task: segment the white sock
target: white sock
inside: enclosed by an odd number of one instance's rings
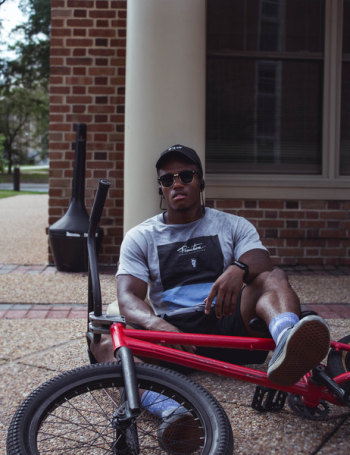
[[[142,394],[141,400],[142,406],[154,415],[164,418],[168,416],[173,413],[182,413],[186,412],[186,409],[182,407],[179,403],[174,400],[163,395],[157,392],[147,390]]]
[[[299,321],[299,317],[294,313],[288,312],[279,314],[272,319],[269,325],[269,329],[272,336],[277,346],[281,336],[284,332],[287,329],[294,326]]]

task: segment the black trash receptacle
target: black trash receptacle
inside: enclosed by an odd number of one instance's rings
[[[88,260],[87,239],[89,224],[89,216],[86,210],[84,201],[85,189],[85,168],[86,146],[86,124],[79,124],[77,131],[74,169],[72,195],[71,203],[66,214],[49,228],[49,238],[57,270],[67,272],[86,272],[88,269]],[[103,239],[103,233],[102,228],[98,227],[96,238],[97,253]]]

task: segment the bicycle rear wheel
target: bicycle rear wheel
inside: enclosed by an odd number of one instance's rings
[[[121,366],[115,363],[86,366],[63,374],[47,382],[31,393],[21,405],[14,416],[9,429],[7,440],[7,455],[29,455],[49,453],[50,455],[71,454],[118,454],[113,447],[119,434],[112,425],[113,416],[122,403],[120,390],[124,385]],[[136,364],[136,371],[139,388],[156,392],[175,401],[186,410],[186,415],[192,416],[189,423],[187,418],[182,419],[181,427],[174,429],[174,445],[168,443],[166,452],[157,438],[164,422],[143,408],[135,423],[125,434],[139,437],[137,442],[130,440],[128,452],[131,455],[138,453],[155,455],[168,453],[177,454],[193,454],[228,455],[233,453],[233,440],[232,431],[227,417],[221,406],[209,392],[188,378],[176,372],[152,365]]]
[[[328,374],[333,378],[339,375],[350,371],[350,352],[341,350],[337,350],[332,348],[328,354],[327,363]],[[350,335],[348,335],[339,340],[339,342],[349,345],[350,343]],[[348,385],[350,381],[346,381],[346,382],[339,385],[343,388]]]

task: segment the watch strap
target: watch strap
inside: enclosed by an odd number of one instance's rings
[[[231,265],[235,265],[245,271],[243,278],[243,282],[244,281],[248,278],[249,274],[249,266],[246,264],[240,261],[234,260]]]

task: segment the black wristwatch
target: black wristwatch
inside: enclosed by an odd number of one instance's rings
[[[249,266],[246,264],[240,261],[234,260],[231,265],[235,265],[239,267],[240,268],[245,271],[243,278],[243,282],[244,281],[248,278],[249,274]]]

